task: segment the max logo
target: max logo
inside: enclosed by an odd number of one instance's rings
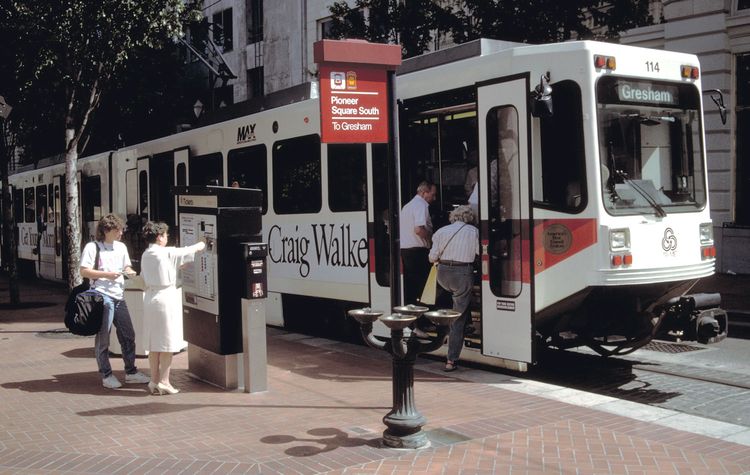
[[[666,228],[662,242],[662,246],[663,250],[667,252],[671,251],[675,251],[677,247],[677,240],[672,229],[670,228]]]
[[[255,131],[256,124],[255,123],[251,124],[238,127],[237,136],[237,144],[242,143],[254,141],[256,140]]]

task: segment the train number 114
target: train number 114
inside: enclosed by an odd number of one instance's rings
[[[647,72],[660,72],[659,62],[646,61],[645,63]]]

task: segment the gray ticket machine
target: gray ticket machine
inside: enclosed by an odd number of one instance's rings
[[[242,299],[246,297],[248,291],[247,274],[251,265],[248,259],[248,243],[260,242],[262,228],[261,217],[262,195],[260,190],[209,186],[189,186],[174,188],[178,201],[178,217],[181,246],[190,245],[202,239],[206,241],[206,250],[196,255],[195,262],[182,268],[183,302],[183,326],[184,338],[188,343],[189,371],[199,378],[226,388],[237,387],[237,354],[243,353],[242,326]]]

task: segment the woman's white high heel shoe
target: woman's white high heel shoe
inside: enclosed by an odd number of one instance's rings
[[[156,395],[160,395],[161,393],[158,388],[158,383],[149,382],[148,384],[148,388],[151,394]]]
[[[171,386],[168,386],[161,383],[158,383],[156,386],[160,394],[169,394],[171,395],[179,393],[179,390]]]

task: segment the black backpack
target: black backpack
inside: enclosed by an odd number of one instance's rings
[[[102,295],[98,292],[90,290],[90,283],[88,279],[84,279],[83,283],[73,288],[70,294],[65,307],[65,325],[73,335],[88,336],[94,335],[99,332],[102,324],[104,307]],[[98,269],[98,264],[100,249],[97,242],[97,246],[94,270]]]

